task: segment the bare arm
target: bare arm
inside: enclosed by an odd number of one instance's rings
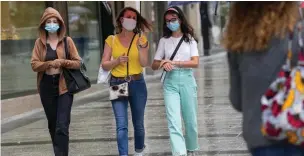
[[[138,38],[137,44],[139,55],[139,60],[140,64],[142,67],[146,67],[148,64],[148,55],[149,47],[149,43],[146,36],[143,33],[142,36]]]
[[[118,65],[119,65],[119,63],[118,59],[115,59],[111,60],[112,54],[112,48],[110,48],[110,47],[106,42],[104,49],[103,58],[102,56],[102,61],[101,66],[102,64],[103,69],[108,71],[112,69]]]
[[[193,56],[190,61],[178,61],[162,60],[154,60],[153,64],[152,65],[152,69],[155,70],[156,70],[162,67],[167,71],[171,71],[173,69],[173,65],[174,65],[180,68],[197,68],[199,64],[199,57],[197,56]]]
[[[199,64],[199,56],[195,56],[190,58],[192,59],[189,61],[172,61],[172,64],[177,66],[181,68],[198,68]]]
[[[139,58],[140,64],[143,68],[144,67],[148,66],[148,56],[149,44],[147,41],[142,47],[144,48],[139,47]]]
[[[161,62],[161,60],[154,60],[151,67],[153,71],[154,70],[158,70],[160,66]]]
[[[151,66],[152,70],[158,70],[161,64],[165,62],[163,60],[165,56],[164,42],[163,39],[160,39],[156,53],[154,60]]]

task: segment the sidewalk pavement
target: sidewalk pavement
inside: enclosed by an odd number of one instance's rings
[[[20,97],[9,99],[1,100],[2,105],[1,108],[1,125],[6,124],[16,120],[22,119],[29,116],[39,113],[43,111],[40,101],[40,98],[38,94],[34,94],[32,95],[31,95]],[[108,97],[107,90],[106,91],[107,86],[99,84],[92,84],[92,87],[89,89],[79,93],[74,96],[74,103],[83,103],[84,101],[88,102],[96,100],[103,97]],[[214,57],[220,56],[219,53],[224,51],[220,48],[215,48],[211,51],[212,56],[206,57],[201,56],[202,60]],[[145,78],[147,82],[154,80],[159,78],[161,73],[160,72],[154,75],[146,75]],[[14,108],[19,108],[17,109]]]
[[[242,137],[241,118],[241,114],[237,113],[230,105],[228,98],[228,71],[226,58],[224,54],[219,55],[205,59],[201,63],[200,68],[195,71],[195,75],[198,86],[198,96],[199,100],[198,113],[198,128],[200,149],[198,153],[199,156],[249,156],[244,142]],[[72,119],[70,127],[70,156],[113,156],[118,155],[116,142],[115,121],[110,102],[106,96],[102,97],[98,93],[93,101],[88,97],[89,102],[84,100],[82,104],[74,104],[72,112]],[[15,126],[10,127],[7,125],[3,127],[5,131],[2,131],[2,149],[1,154],[7,156],[52,156],[52,147],[48,131],[46,118],[43,112],[31,116],[21,122],[14,122]],[[147,83],[148,91],[148,100],[145,115],[146,141],[147,147],[147,156],[164,156],[171,155],[170,148],[168,130],[162,93],[161,84],[157,78]],[[134,148],[133,129],[129,109],[129,153],[134,154]]]

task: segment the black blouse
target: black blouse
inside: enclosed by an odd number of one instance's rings
[[[50,45],[51,44],[47,44],[47,52],[45,57],[45,61],[51,61],[57,59],[58,59],[57,53],[56,50],[53,50]]]

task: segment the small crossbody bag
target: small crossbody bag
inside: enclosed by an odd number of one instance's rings
[[[129,95],[129,89],[128,85],[131,80],[131,78],[129,74],[129,62],[127,62],[127,74],[125,78],[126,83],[125,81],[124,83],[117,85],[111,85],[109,89],[109,95],[110,95],[109,99],[112,100],[119,99],[117,98],[124,97],[128,97]],[[129,56],[130,49],[132,45],[134,39],[136,35],[135,33],[131,41],[128,49],[127,56]]]

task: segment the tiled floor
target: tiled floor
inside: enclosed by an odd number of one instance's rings
[[[240,114],[233,110],[229,103],[228,96],[228,72],[227,63],[225,57],[210,59],[201,64],[200,68],[196,70],[195,74],[199,90],[198,96],[199,100],[198,120],[199,128],[199,138],[200,150],[197,155],[208,156],[248,156],[247,149],[242,137],[241,128],[241,118]],[[115,123],[112,110],[110,103],[107,99],[99,99],[101,100],[74,107],[72,113],[72,119],[70,129],[70,156],[113,156],[118,154],[117,149],[115,135]],[[18,127],[2,134],[2,156],[52,156],[52,149],[50,139],[47,128],[47,122],[43,113],[37,118],[28,120],[28,123],[22,124]],[[149,96],[145,116],[146,133],[147,155],[152,156],[162,156],[171,155],[169,141],[168,131],[162,95],[161,84],[157,81],[148,84],[148,92]],[[131,121],[129,119],[129,150],[131,155],[133,152],[133,130]]]

